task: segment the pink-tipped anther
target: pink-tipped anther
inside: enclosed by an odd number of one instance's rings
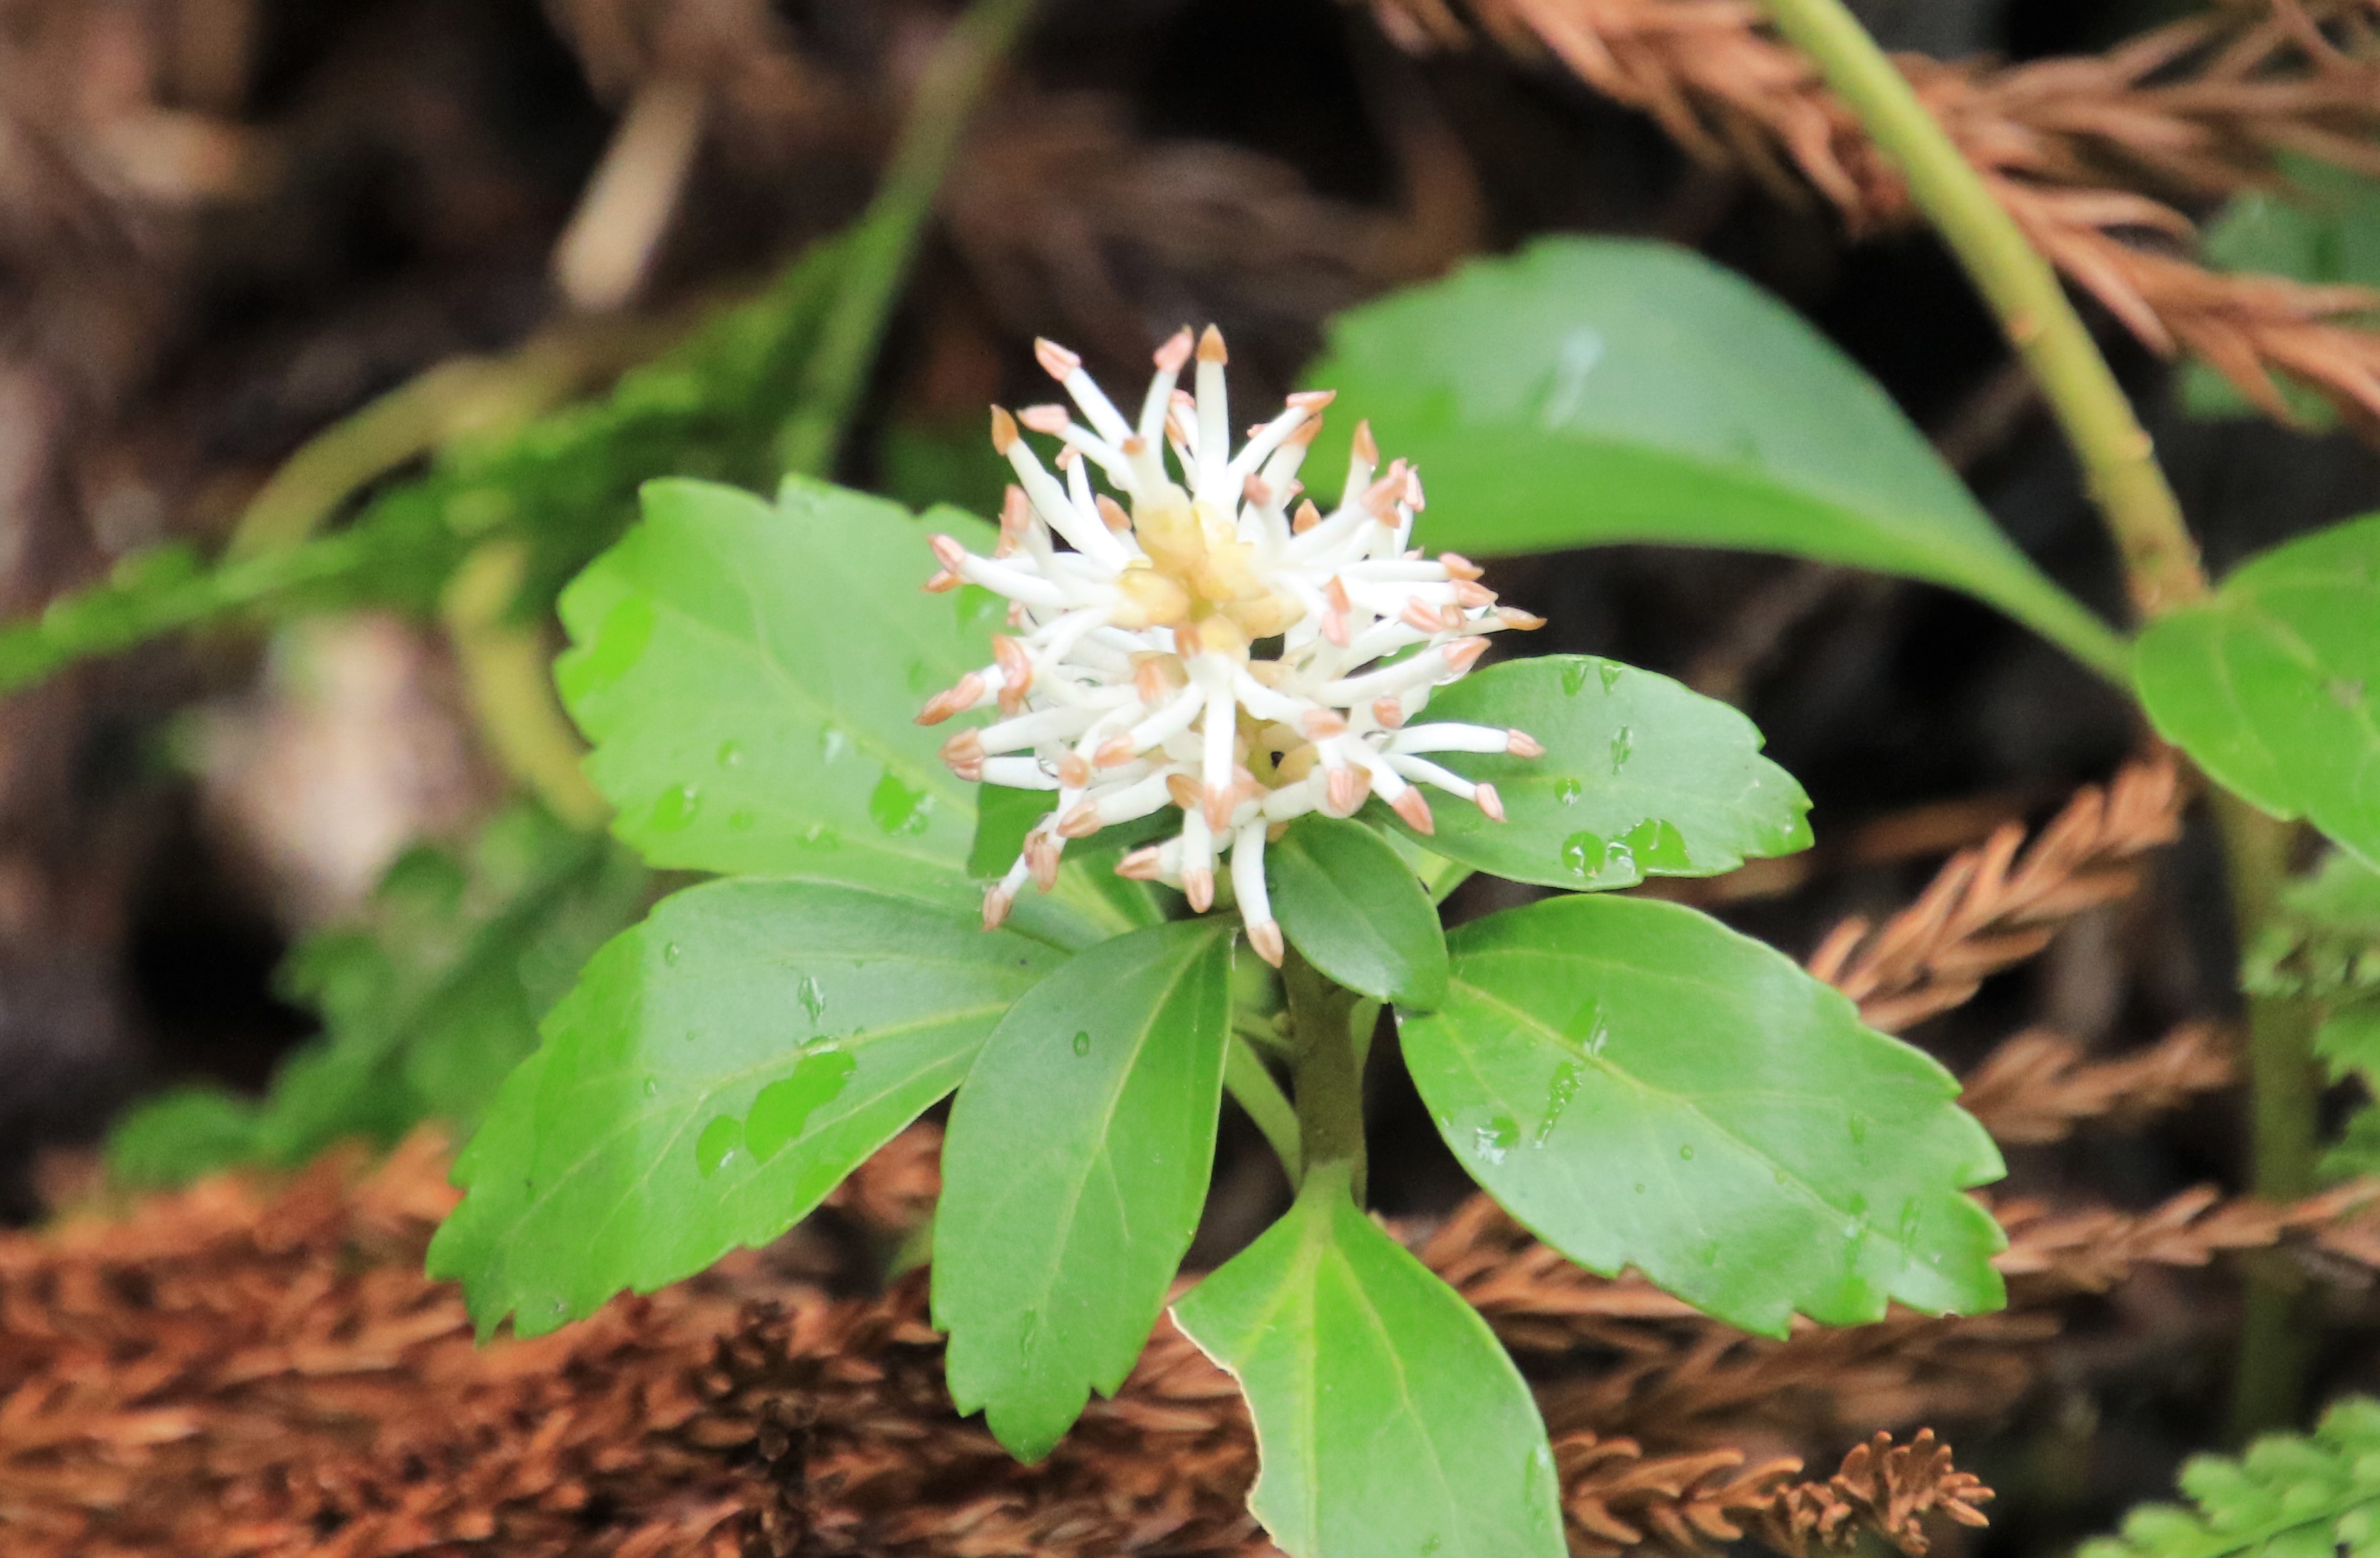
[[[1056,835],[1049,832],[1036,831],[1026,840],[1025,853],[1032,878],[1038,889],[1046,894],[1055,886],[1060,864],[1062,846]]]
[[[957,573],[943,568],[930,577],[920,588],[926,592],[941,593],[955,590],[963,581]]]
[[[1311,414],[1318,413],[1335,400],[1336,390],[1295,391],[1285,396],[1285,404]]]
[[[1214,899],[1215,877],[1211,869],[1203,868],[1183,872],[1183,888],[1194,911],[1203,913],[1211,907]]]
[[[1153,355],[1153,363],[1161,373],[1177,373],[1189,359],[1194,348],[1194,333],[1185,325],[1157,348]]]
[[[1357,771],[1344,767],[1328,770],[1326,780],[1326,809],[1332,815],[1342,817],[1350,816],[1361,803],[1362,796]]]
[[[935,534],[929,538],[929,546],[935,556],[944,568],[956,572],[962,568],[968,554],[964,546],[953,538],[946,534]]]
[[[1399,620],[1426,635],[1433,635],[1442,628],[1437,610],[1416,597],[1408,601],[1399,615]]]
[[[1261,507],[1270,506],[1274,494],[1271,488],[1257,472],[1251,471],[1244,481],[1243,494],[1245,500]]]
[[[1249,943],[1268,964],[1277,968],[1282,966],[1285,954],[1285,943],[1281,930],[1277,921],[1269,919],[1249,924],[1246,928]]]
[[[1310,739],[1320,740],[1344,735],[1348,727],[1345,717],[1334,710],[1313,708],[1301,712],[1299,716],[1299,727]]]
[[[990,408],[991,442],[995,452],[1004,457],[1017,442],[1019,436],[1014,418],[1004,408],[995,406]]]
[[[944,742],[940,750],[941,759],[962,780],[971,783],[981,782],[985,754],[980,733],[975,730],[967,730],[956,734]]]
[[[1517,757],[1533,759],[1544,755],[1545,748],[1540,742],[1524,731],[1515,728],[1508,730],[1506,749],[1510,754]]]
[[[1026,408],[1017,413],[1017,420],[1029,430],[1050,435],[1063,435],[1072,419],[1064,407],[1053,404],[1043,404]]]
[[[1122,533],[1129,530],[1132,523],[1129,515],[1114,499],[1104,493],[1096,494],[1095,505],[1103,522],[1111,532]]]
[[[1484,607],[1494,603],[1497,598],[1495,592],[1474,581],[1457,580],[1454,585],[1455,603],[1467,608]]]
[[[997,930],[1008,916],[1014,905],[1014,895],[996,885],[987,891],[983,903],[982,917],[983,929],[987,931]]]
[[[1218,833],[1226,830],[1234,807],[1234,786],[1209,785],[1204,788],[1201,800],[1204,815],[1210,829]]]
[[[1407,717],[1401,699],[1394,695],[1385,695],[1374,700],[1372,710],[1375,720],[1384,728],[1393,730],[1402,726]]]
[[[1434,819],[1427,802],[1417,787],[1407,787],[1391,804],[1392,809],[1415,832],[1427,836],[1434,834]]]
[[[1227,364],[1228,357],[1223,337],[1218,327],[1210,323],[1204,330],[1197,340],[1196,356],[1199,362],[1219,365]]]
[[[1369,467],[1378,468],[1381,453],[1366,419],[1359,422],[1354,435],[1352,454],[1354,457]]]
[[[1321,516],[1317,506],[1310,498],[1301,502],[1294,513],[1293,519],[1293,529],[1294,533],[1302,534],[1313,529],[1321,522]]]
[[[1133,761],[1139,754],[1129,735],[1120,735],[1108,739],[1096,750],[1093,761],[1097,767],[1117,767]]]
[[[1473,799],[1478,809],[1491,820],[1500,823],[1506,821],[1506,815],[1500,795],[1491,783],[1475,785]]]
[[[1062,381],[1081,366],[1081,359],[1078,354],[1049,339],[1037,337],[1034,346],[1036,359],[1052,378]]]
[[[929,726],[941,723],[958,713],[975,707],[984,694],[986,684],[980,674],[972,672],[965,675],[953,688],[934,696],[916,718],[915,724]]]
[[[1066,838],[1076,839],[1088,837],[1097,833],[1101,825],[1096,803],[1087,800],[1079,803],[1069,810],[1058,824],[1058,832]]]
[[[1130,852],[1121,858],[1114,869],[1118,876],[1135,881],[1157,881],[1161,873],[1161,851],[1159,846],[1148,846]]]
[[[1483,577],[1484,570],[1465,557],[1456,553],[1447,552],[1440,554],[1438,560],[1446,570],[1451,578],[1474,582]]]
[[[1088,787],[1093,779],[1092,763],[1079,753],[1069,751],[1058,761],[1057,772],[1061,784],[1069,788],[1080,789]]]
[[[1440,651],[1451,672],[1458,675],[1467,672],[1484,653],[1488,646],[1486,639],[1478,637],[1469,637],[1447,643]]]

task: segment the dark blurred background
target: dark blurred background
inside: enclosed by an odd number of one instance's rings
[[[865,201],[925,53],[952,8],[912,0],[0,0],[0,606],[21,615],[161,539],[217,542],[278,464],[312,434],[441,361],[511,350],[556,320],[672,317],[750,286]],[[1850,242],[1829,208],[1687,160],[1658,129],[1560,71],[1483,47],[1415,56],[1361,6],[1327,0],[1051,0],[960,155],[839,474],[902,495],[982,501],[981,406],[1039,395],[1028,343],[1046,333],[1121,374],[1180,319],[1220,322],[1262,396],[1289,388],[1334,310],[1548,230],[1649,234],[1696,247],[1785,297],[1878,377],[2042,566],[2098,608],[2122,610],[2111,557],[2061,445],[1947,256],[1920,235]],[[257,1087],[313,1019],[275,998],[271,975],[293,938],[351,912],[405,842],[462,834],[503,788],[477,750],[438,637],[398,616],[358,612],[261,631],[213,629],[79,667],[0,710],[0,1214],[32,1215],[45,1149],[90,1143],[124,1101],[193,1076]],[[1948,852],[2106,775],[2140,738],[2122,702],[2059,653],[1969,600],[1810,563],[1645,547],[1512,562],[1489,582],[1551,620],[1536,647],[1624,657],[1740,704],[1815,798],[1816,853],[1697,899],[1799,956],[1843,913],[1896,907]],[[2085,919],[2048,953],[1912,1035],[1956,1067],[2028,1021],[2111,1046],[2231,1002],[2229,937],[2210,842],[2195,834],[2161,859],[2154,890]],[[2160,364],[2103,328],[2217,567],[2278,537],[2374,506],[2380,464],[2354,440],[2180,416]],[[1874,0],[1862,10],[1889,45],[1949,57],[2092,51],[2177,12],[2136,0]],[[626,262],[565,240],[631,103],[668,116],[656,83],[691,83],[703,105],[676,197]],[[2013,1516],[1999,1540],[2085,1528],[2158,1482],[2220,1378],[2215,1355],[2143,1359],[2136,1406],[2098,1460],[2105,1480],[2046,1516]],[[2080,1180],[2141,1200],[2234,1166],[2233,1122],[2213,1104],[2151,1136],[2021,1155],[2019,1189]],[[1383,1076],[1378,1199],[1392,1211],[1442,1211],[1461,1183],[1409,1089]],[[2054,1392],[2015,1456],[2096,1431],[2098,1405]],[[1244,1236],[1278,1190],[1252,1151],[1208,1243]],[[1497,906],[1485,882],[1463,889],[1459,913]]]

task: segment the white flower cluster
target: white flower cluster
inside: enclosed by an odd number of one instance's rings
[[[987,927],[1001,923],[1028,876],[1047,892],[1066,842],[1173,807],[1183,815],[1177,836],[1124,857],[1120,874],[1179,886],[1201,913],[1214,902],[1217,860],[1224,856],[1251,943],[1276,966],[1284,950],[1264,883],[1263,848],[1293,819],[1311,809],[1347,817],[1375,792],[1418,833],[1434,831],[1425,784],[1502,817],[1493,786],[1470,783],[1424,755],[1450,751],[1542,752],[1524,732],[1461,724],[1413,724],[1433,688],[1465,675],[1499,627],[1537,627],[1542,620],[1498,604],[1465,558],[1406,549],[1424,491],[1402,459],[1383,470],[1368,425],[1359,426],[1341,501],[1328,516],[1302,498],[1296,473],[1331,394],[1293,394],[1284,411],[1231,449],[1221,335],[1210,325],[1196,344],[1195,394],[1175,387],[1195,349],[1187,328],[1163,345],[1136,422],[1127,421],[1067,349],[1041,340],[1036,356],[1072,397],[1084,420],[1056,404],[992,414],[993,444],[1016,469],[990,559],[937,535],[935,591],[972,582],[1007,598],[1012,634],[994,636],[995,662],[929,701],[920,724],[996,706],[996,722],[953,736],[941,756],[965,780],[1057,792],[1056,803],[984,904]],[[1017,421],[1061,440],[1053,475],[1017,432]],[[1091,465],[1131,507],[1093,487]],[[1169,445],[1182,478],[1177,483],[1160,451]]]

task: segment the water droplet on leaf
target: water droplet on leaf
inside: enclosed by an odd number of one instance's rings
[[[1633,733],[1630,727],[1622,725],[1619,728],[1612,737],[1609,746],[1610,767],[1614,775],[1618,774],[1625,765],[1633,753]]]
[[[1622,674],[1622,666],[1617,662],[1606,660],[1597,662],[1597,673],[1603,688],[1607,692],[1614,689]]]
[[[656,799],[649,815],[648,825],[654,832],[672,832],[688,826],[699,809],[700,793],[698,786],[689,784],[682,784],[664,789]]]
[[[1567,695],[1575,696],[1584,689],[1588,671],[1587,663],[1583,659],[1567,663],[1563,668],[1561,677],[1563,690]]]
[[[1491,1165],[1503,1163],[1510,1149],[1519,1138],[1519,1129],[1516,1122],[1508,1115],[1497,1115],[1487,1124],[1475,1128],[1475,1149],[1477,1155]]]
[[[666,966],[674,967],[680,963],[683,955],[682,943],[673,941],[665,943],[662,952],[662,957]]]
[[[928,827],[931,798],[922,791],[910,788],[887,769],[870,796],[868,813],[879,830],[891,837],[921,833]]]
[[[732,769],[740,765],[744,760],[743,750],[736,742],[731,740],[722,744],[717,754],[718,765],[724,769]]]
[[[741,1123],[733,1116],[722,1115],[714,1118],[706,1125],[696,1143],[697,1164],[700,1175],[706,1178],[714,1175],[731,1160],[744,1138]]]
[[[1079,1057],[1088,1056],[1091,1046],[1091,1038],[1087,1030],[1079,1030],[1074,1035],[1072,1042],[1073,1053]]]
[[[1649,870],[1685,871],[1692,867],[1686,844],[1680,830],[1667,820],[1646,819],[1623,835],[1623,842],[1639,868]]]
[[[1679,1155],[1682,1160],[1692,1161],[1695,1155],[1695,1150],[1693,1145],[1689,1144],[1682,1144],[1679,1150]]]
[[[644,1095],[648,1098],[657,1097],[659,1090],[659,1085],[657,1077],[645,1077],[642,1086]]]
[[[797,998],[815,1024],[820,1020],[826,1004],[826,999],[819,982],[814,976],[805,975],[798,983]]]
[[[1602,869],[1606,855],[1606,843],[1599,835],[1585,831],[1571,834],[1561,846],[1560,859],[1562,866],[1572,875],[1582,880],[1589,879]]]
[[[1549,1083],[1546,1109],[1533,1138],[1533,1145],[1541,1148],[1546,1145],[1560,1117],[1577,1093],[1583,1078],[1583,1069],[1575,1063],[1564,1062],[1557,1066]],[[1598,1039],[1595,1048],[1601,1047]]]
[[[828,763],[835,761],[849,749],[850,742],[847,733],[839,727],[830,724],[821,729],[820,739],[821,761]]]
[[[758,1160],[766,1161],[799,1137],[811,1114],[839,1095],[857,1067],[856,1058],[836,1049],[819,1049],[808,1053],[791,1075],[760,1089],[748,1114],[744,1133],[747,1145]]]
[[[1555,794],[1560,802],[1566,806],[1575,806],[1583,796],[1584,785],[1576,778],[1563,778],[1556,783]]]

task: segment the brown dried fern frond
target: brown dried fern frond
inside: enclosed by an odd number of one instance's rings
[[[1852,997],[1869,1024],[1892,1032],[1965,1002],[1987,976],[2039,953],[2062,924],[2083,911],[2128,895],[2136,887],[2138,857],[2178,837],[2183,796],[2178,767],[2168,753],[2128,763],[2105,788],[2082,788],[2027,847],[2022,824],[2007,823],[1982,846],[1954,855],[1915,902],[1877,929],[1858,916],[1837,925],[1808,960],[1810,972]]]
[[[2367,432],[2380,426],[2380,336],[2360,322],[2380,309],[2380,294],[2265,276],[2212,273],[2179,256],[2194,227],[2168,200],[2209,201],[2272,177],[2272,154],[2286,148],[2379,173],[2380,71],[2336,48],[2296,4],[2192,19],[2156,30],[2107,54],[2002,66],[1900,58],[1912,85],[2036,246],[2155,351],[2196,353],[2271,415],[2289,420],[2276,374],[2315,389]],[[1859,234],[1908,224],[1916,217],[1900,180],[1802,56],[1767,32],[1759,7],[1735,0],[1471,0],[1468,25],[1442,0],[1373,0],[1388,31],[1413,48],[1458,46],[1475,30],[1520,55],[1549,53],[1599,93],[1645,113],[1698,160],[1741,166],[1780,191],[1814,186]]]
[[[2107,1059],[2087,1060],[2074,1041],[2043,1029],[2027,1029],[2001,1042],[1965,1078],[1960,1102],[2001,1143],[2035,1145],[2065,1139],[2081,1124],[2096,1120],[2123,1124],[2180,1106],[2197,1095],[2228,1087],[2238,1077],[2234,1056],[2214,1024],[2192,1022],[2180,1025],[2156,1042],[2137,1051]]]

